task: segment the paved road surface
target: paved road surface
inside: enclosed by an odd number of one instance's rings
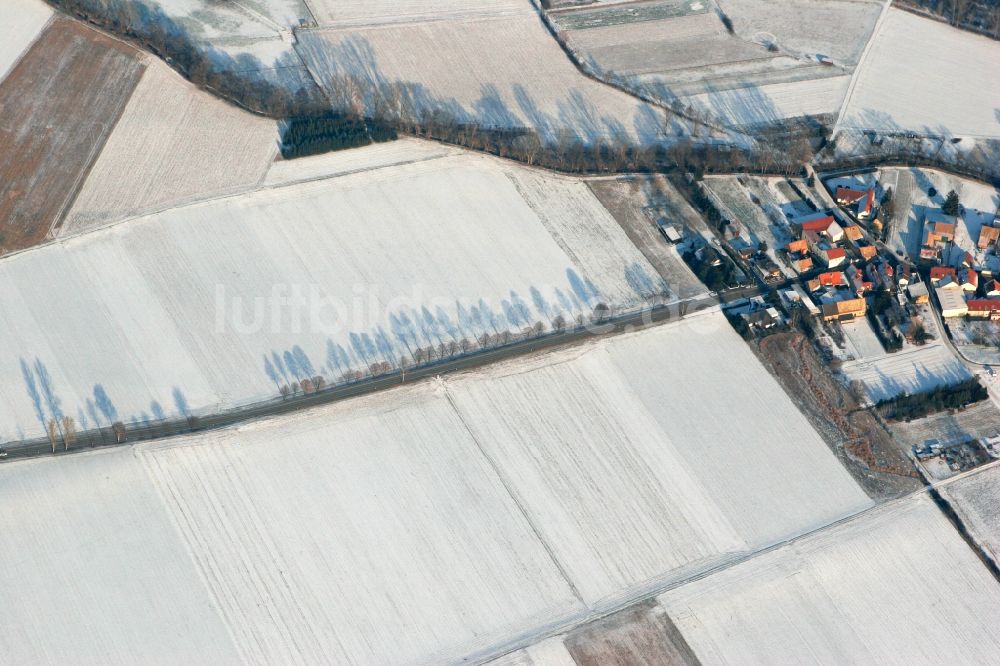
[[[61,449],[61,442],[57,448],[56,455],[99,447],[130,443],[225,427],[255,419],[279,415],[387,389],[399,385],[447,373],[479,367],[506,359],[547,349],[578,343],[591,338],[639,329],[678,319],[717,306],[719,301],[715,295],[710,294],[611,318],[606,323],[544,335],[538,338],[514,342],[508,345],[408,370],[327,388],[318,392],[269,401],[210,415],[199,415],[194,420],[176,419],[146,425],[128,425],[125,442],[117,442],[110,428],[80,432],[68,452]],[[19,458],[53,454],[51,443],[46,437],[19,443],[8,443],[4,445],[8,454],[4,462]]]

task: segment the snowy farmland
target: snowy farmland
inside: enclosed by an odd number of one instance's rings
[[[591,618],[610,605],[865,509],[872,504],[717,311],[656,328],[377,394],[231,429],[69,457],[20,462],[0,466],[0,527],[24,520],[13,506],[33,506],[31,528],[1,543],[0,603],[17,617],[0,640],[20,662],[52,663],[78,643],[94,661],[124,663],[147,660],[150,654],[190,654],[215,662],[436,663],[488,658]],[[45,623],[20,618],[60,617],[70,605],[85,618],[54,637]],[[90,536],[82,557],[62,558],[83,526]],[[734,372],[742,379],[726,386],[727,410],[717,410],[719,379]],[[526,651],[538,658],[566,653],[557,643]],[[109,641],[126,624],[124,640]]]
[[[873,403],[898,396],[904,393],[911,394],[926,392],[938,387],[963,381],[973,376],[965,365],[943,344],[935,343],[920,347],[912,347],[899,352],[846,362],[842,366],[842,372],[849,381],[859,381],[864,384],[868,398]]]
[[[458,20],[481,17],[533,13],[533,8],[529,0],[481,0],[471,3],[466,0],[306,0],[319,25],[356,26],[391,23],[399,23],[428,20]]]
[[[477,373],[474,381],[459,379],[447,383],[450,398],[483,450],[533,518],[533,523],[589,606],[600,607],[619,601],[629,591],[646,590],[709,564],[819,526],[871,503],[842,469],[817,434],[717,312],[612,341],[599,350],[526,360]],[[731,386],[726,402],[739,408],[720,414],[717,395],[719,386]],[[812,492],[821,483],[825,493]]]
[[[278,131],[275,122],[243,112],[188,83],[162,62],[152,60],[82,187],[60,230],[63,235],[77,233],[115,220],[188,202],[251,189],[263,178],[277,151]]]
[[[534,128],[550,139],[566,132],[586,140],[621,136],[640,143],[661,141],[664,123],[663,112],[627,94],[582,76],[532,12],[507,16],[400,24],[344,30],[325,29],[301,31],[296,49],[320,84],[334,90],[343,76],[357,77],[384,96],[392,89],[403,90],[402,97],[418,117],[422,111],[439,110],[465,122],[476,122],[491,128]],[[365,102],[374,105],[369,92]]]
[[[81,426],[147,420],[252,402],[276,396],[281,386],[321,374],[327,382],[338,382],[378,366],[383,373],[405,363],[448,356],[532,327],[545,330],[587,314],[601,301],[615,310],[629,310],[673,293],[586,186],[577,180],[536,174],[491,158],[461,154],[193,204],[69,238],[0,262],[0,396],[0,438],[9,439],[41,434],[43,422],[55,415],[72,415]]]
[[[850,81],[850,74],[873,29],[882,5],[876,2],[763,2],[759,0],[736,0],[719,4],[734,22],[734,34],[729,33],[709,3],[654,2],[628,6],[625,10],[583,8],[550,14],[575,54],[590,68],[671,104],[678,102],[718,118],[733,126],[753,126],[801,116],[830,114],[839,110]],[[622,15],[620,20],[598,20],[614,11]],[[821,58],[833,62],[829,66],[820,62]]]
[[[277,159],[268,169],[264,182],[264,186],[271,187],[345,175],[376,169],[413,163],[458,154],[462,151],[441,144],[403,137],[394,141],[287,160]]]
[[[43,30],[53,12],[42,0],[8,0],[0,6],[0,82],[24,52]]]
[[[698,658],[703,664],[848,663],[990,663],[1000,651],[1000,637],[995,630],[995,619],[1000,611],[1000,593],[994,579],[929,497],[921,494],[900,500],[852,520],[664,594],[659,599]]]
[[[939,487],[939,491],[955,511],[974,540],[995,563],[1000,563],[1000,466],[994,463],[957,478]],[[1000,432],[1000,422],[996,422],[997,428]]]
[[[686,98],[687,103],[696,108],[710,113],[735,126],[753,126],[779,121],[783,119],[829,114],[836,111],[843,99],[850,82],[850,76],[844,75],[729,89],[695,95]]]
[[[903,10],[891,9],[872,39],[871,49],[860,65],[840,126],[849,129],[871,129],[883,132],[910,132],[927,135],[993,138],[1000,138],[1000,86],[996,85],[995,72],[1000,71],[1000,44],[991,39],[953,28],[945,23],[916,16]]]

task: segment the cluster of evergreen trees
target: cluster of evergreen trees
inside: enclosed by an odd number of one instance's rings
[[[369,121],[364,119],[331,112],[327,112],[313,116],[292,118],[285,122],[281,143],[281,151],[283,158],[287,159],[365,145],[396,139],[398,134],[394,128]]]
[[[896,398],[880,401],[877,406],[886,418],[897,420],[907,420],[919,418],[948,409],[959,409],[988,398],[988,392],[976,379],[972,378],[956,384],[937,388],[929,392],[912,395],[905,394]]]

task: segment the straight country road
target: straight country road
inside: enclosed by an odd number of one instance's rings
[[[312,393],[280,398],[216,413],[127,426],[125,440],[118,442],[110,427],[79,432],[69,451],[63,451],[59,442],[54,453],[49,439],[43,438],[2,444],[7,454],[3,461],[46,455],[62,455],[98,447],[120,445],[222,428],[257,419],[276,416],[331,403],[440,375],[480,367],[507,359],[548,349],[577,344],[593,338],[627,332],[662,324],[719,306],[719,298],[712,293],[694,298],[656,306],[608,318],[602,322],[517,341],[500,347],[480,351],[410,369],[402,370],[341,385],[332,386]]]

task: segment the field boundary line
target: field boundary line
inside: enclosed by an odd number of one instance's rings
[[[831,138],[835,137],[840,130],[843,120],[852,98],[859,78],[862,73],[871,50],[879,36],[891,8],[893,0],[885,0],[885,4],[879,17],[876,22],[871,35],[855,67],[849,86],[838,114],[837,119],[831,132]]]
[[[449,405],[476,446],[480,454],[515,505],[535,537],[541,545],[574,596],[579,602],[585,612],[591,610],[589,605],[583,598],[579,590],[547,539],[545,538],[525,507],[523,501],[492,456],[487,451],[476,435],[468,424],[462,411],[455,402],[447,383],[443,383],[444,393]]]

